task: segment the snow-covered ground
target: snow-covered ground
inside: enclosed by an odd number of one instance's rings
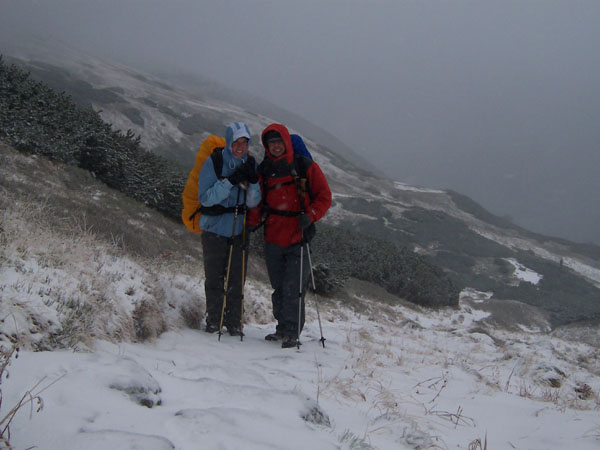
[[[514,275],[517,279],[537,285],[544,276],[524,266],[515,259],[513,258],[508,258],[506,259],[514,268]]]
[[[589,400],[579,400],[571,384],[576,380],[587,381],[597,393],[598,377],[576,367],[568,358],[571,352],[582,354],[591,351],[579,345],[539,336],[522,336],[501,348],[486,334],[439,330],[442,320],[431,320],[427,328],[383,325],[348,313],[346,319],[325,323],[326,348],[320,347],[318,323],[309,322],[300,350],[283,348],[262,338],[273,326],[248,324],[244,341],[225,335],[218,341],[216,335],[185,329],[167,332],[154,342],[141,344],[96,342],[96,351],[78,353],[68,350],[49,352],[23,352],[10,368],[11,378],[5,381],[3,405],[12,405],[22,393],[41,380],[44,409],[32,415],[28,407],[20,412],[11,428],[14,448],[65,449],[251,449],[374,448],[383,449],[468,448],[477,439],[487,439],[488,448],[545,449],[594,449],[600,446],[600,425],[597,396]],[[555,389],[541,381],[551,376],[564,381],[565,385]]]
[[[482,449],[486,439],[490,449],[600,449],[600,353],[598,348],[543,333],[506,331],[485,326],[487,294],[469,290],[461,297],[461,307],[433,312],[412,307],[382,305],[374,293],[345,292],[333,300],[320,301],[326,347],[322,349],[313,298],[309,296],[307,324],[300,349],[285,349],[263,339],[272,329],[268,286],[252,277],[246,285],[246,339],[212,335],[186,326],[186,318],[203,313],[203,286],[197,261],[176,260],[167,262],[138,258],[95,236],[91,227],[81,226],[79,232],[62,232],[44,228],[45,212],[7,196],[1,205],[0,330],[4,349],[8,347],[7,335],[20,334],[23,344],[19,358],[10,360],[9,378],[3,378],[0,421],[28,390],[34,403],[21,408],[11,424],[10,441],[14,448],[63,449],[328,449]],[[43,408],[37,413],[37,393],[43,400]],[[362,307],[353,311],[346,304],[359,302]],[[143,342],[135,342],[140,334],[151,337]]]

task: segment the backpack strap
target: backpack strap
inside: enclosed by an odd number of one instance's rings
[[[234,207],[227,207],[220,205],[214,205],[209,207],[207,206],[201,206],[195,210],[193,214],[190,216],[189,220],[193,221],[196,215],[200,213],[204,215],[211,216],[216,216],[228,213],[234,213],[236,208]],[[244,213],[246,209],[246,204],[238,206],[238,211]]]
[[[307,173],[310,167],[313,163],[313,160],[305,156],[298,154],[294,154],[294,164],[297,175],[300,180],[300,187],[302,192],[308,193],[310,199],[314,202],[315,196],[310,187],[310,182],[307,177]]]
[[[228,207],[223,206],[218,204],[209,207],[205,206],[199,207],[201,214],[209,216],[216,216],[229,213],[234,213],[236,209],[236,206]],[[239,213],[245,213],[246,207],[245,203],[242,205],[238,205],[237,209]]]
[[[314,201],[315,197],[310,188],[310,184],[306,174],[308,169],[313,162],[312,159],[300,155],[294,154],[294,163],[296,167],[294,180],[301,209],[299,215],[306,213],[306,207],[304,194],[308,192],[311,201]],[[310,242],[314,237],[316,233],[316,228],[315,224],[311,222],[311,223],[306,230],[302,229],[302,244]]]
[[[280,188],[292,184],[296,184],[296,178],[300,178],[302,191],[308,193],[312,201],[315,197],[310,187],[310,183],[307,177],[307,172],[313,162],[311,159],[298,154],[294,154],[294,158],[292,164],[278,164],[277,168],[273,170],[269,170],[273,167],[266,168],[267,164],[262,163],[259,167],[259,172],[263,178],[263,200],[264,200],[266,193],[271,190]],[[291,176],[292,180],[269,186],[266,183],[266,179],[270,177],[281,177],[283,176]]]
[[[261,225],[269,214],[273,214],[288,217],[296,217],[304,212],[304,204],[301,211],[294,211],[280,210],[269,207],[266,202],[266,198],[268,191],[290,185],[296,185],[299,194],[308,192],[311,202],[315,197],[311,189],[307,174],[308,169],[313,162],[311,159],[295,153],[292,164],[287,164],[286,167],[279,166],[276,171],[266,169],[266,164],[259,167],[262,177],[262,193],[263,201],[262,212],[265,218],[261,223]],[[278,177],[287,175],[293,178],[289,181],[269,186],[267,184],[267,179],[269,175]],[[270,174],[269,172],[275,172]]]
[[[263,208],[263,212],[267,214],[267,215],[272,214],[278,215],[286,217],[295,217],[299,216],[302,212],[303,211],[294,211],[280,210],[272,208],[271,208],[267,206]]]
[[[213,163],[215,174],[219,180],[226,178],[222,175],[223,163],[223,156],[222,151],[223,153],[224,148],[220,147],[214,150],[211,155],[211,159]]]

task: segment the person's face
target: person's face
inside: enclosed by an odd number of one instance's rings
[[[239,138],[233,142],[231,146],[233,155],[237,158],[242,158],[248,147],[249,139],[245,137],[241,137]]]
[[[271,155],[276,158],[277,158],[284,154],[285,152],[285,145],[283,141],[284,140],[277,140],[273,141],[268,142],[268,150]]]

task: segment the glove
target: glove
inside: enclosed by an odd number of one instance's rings
[[[303,230],[305,229],[311,225],[312,221],[309,215],[303,213],[298,216],[299,221],[298,228],[299,229]]]
[[[248,182],[252,184],[254,184],[258,182],[258,176],[256,171],[255,164],[253,160],[248,159],[244,164],[242,167],[245,174]]]
[[[247,181],[247,176],[244,171],[243,168],[245,166],[240,166],[232,175],[228,177],[229,182],[233,185],[235,186],[246,181]]]

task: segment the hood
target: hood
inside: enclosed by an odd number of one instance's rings
[[[226,142],[225,151],[229,153],[229,155],[233,156],[231,148],[231,145],[233,142],[241,137],[245,137],[249,139],[249,147],[251,142],[251,138],[250,131],[248,127],[245,123],[241,122],[232,122],[226,126],[226,130],[225,137]]]
[[[265,149],[265,157],[268,157],[270,160],[275,161],[285,158],[290,165],[293,160],[293,150],[292,143],[289,131],[283,124],[273,123],[266,127],[263,131],[261,135],[261,140]],[[277,131],[283,139],[285,146],[285,152],[282,156],[278,158],[274,158],[269,152],[267,146],[264,141],[264,135],[271,130]]]

